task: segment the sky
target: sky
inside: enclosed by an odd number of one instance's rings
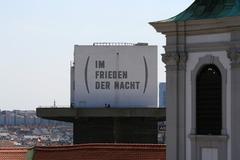
[[[164,53],[165,37],[153,29],[147,22],[163,20],[174,16],[188,7],[194,0],[170,0],[166,1],[160,0],[80,0],[0,0],[0,100],[0,110],[23,110],[34,109],[40,106],[52,106],[55,99],[57,105],[62,105],[66,106],[70,104],[70,62],[73,61],[73,50],[75,44],[84,45],[91,45],[95,42],[127,42],[131,43],[146,42],[152,45],[158,45],[158,51],[159,55]],[[159,64],[159,82],[165,82],[165,68],[160,59]]]

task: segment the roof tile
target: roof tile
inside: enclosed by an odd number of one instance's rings
[[[26,148],[22,148],[10,147],[12,148],[6,147],[0,147],[0,160],[26,160],[28,149]]]
[[[71,159],[78,160],[86,160],[84,159],[91,160],[133,160],[131,159],[138,160],[165,160],[166,158],[166,149],[165,145],[143,144],[82,144],[80,145],[65,146],[45,147],[35,147],[34,149],[34,153],[33,160],[73,160]]]

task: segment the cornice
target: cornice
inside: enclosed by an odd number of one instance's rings
[[[215,19],[192,20],[191,20],[183,22],[163,22],[165,21],[150,22],[149,24],[153,26],[157,32],[160,32],[167,35],[176,34],[177,31],[179,35],[182,32],[187,32],[187,34],[205,34],[210,32],[213,33],[217,33],[230,32],[240,27],[240,16],[235,16],[233,17],[227,17]]]
[[[188,44],[186,46],[186,51],[189,52],[197,52],[214,51],[225,50],[229,49],[229,47],[234,45],[236,43],[234,42],[217,42],[213,43],[204,43]],[[174,52],[176,49],[176,45],[166,45],[168,46],[164,46],[166,52]],[[181,44],[177,46],[180,48],[184,48],[184,44]]]

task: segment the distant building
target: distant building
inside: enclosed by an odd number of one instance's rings
[[[161,82],[159,85],[159,106],[162,107],[166,107],[166,83]]]
[[[92,45],[75,45],[74,52],[74,62],[71,67],[71,108],[37,108],[37,115],[44,118],[72,122],[74,126],[73,144],[88,143],[158,143],[158,137],[157,122],[165,120],[165,109],[159,109],[158,104],[157,57],[157,46],[152,46],[142,43],[133,44],[119,43],[95,43]]]
[[[32,125],[44,126],[49,125],[57,125],[64,124],[64,122],[46,120],[46,119],[39,118],[36,116],[36,112],[31,110],[19,111],[20,110],[16,110],[12,111],[0,111],[0,126],[12,126],[27,125],[31,126]]]

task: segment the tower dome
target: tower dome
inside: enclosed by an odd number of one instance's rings
[[[166,20],[164,21],[171,21],[175,22],[191,20],[207,19],[214,18],[218,18],[234,16],[239,16],[240,14],[240,0],[195,0],[191,6],[189,7],[184,11],[177,15]]]

